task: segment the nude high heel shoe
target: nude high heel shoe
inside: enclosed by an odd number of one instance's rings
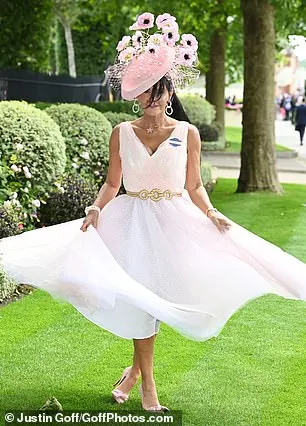
[[[164,412],[169,411],[171,410],[167,407],[159,404],[158,405],[152,406],[147,409],[144,408],[142,404],[142,408],[146,411],[155,412]],[[141,384],[139,387],[139,391],[142,398],[143,397],[142,386]]]
[[[114,389],[111,393],[114,400],[118,403],[123,403],[128,400],[129,396],[129,395],[125,393],[118,389]],[[117,386],[121,384],[127,376],[129,372],[132,367],[130,366],[128,367],[126,367],[123,372],[121,377],[113,384],[113,386]]]

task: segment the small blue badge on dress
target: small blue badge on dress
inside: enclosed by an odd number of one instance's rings
[[[177,146],[181,146],[181,142],[182,142],[179,138],[175,137],[174,137],[169,140],[171,141],[175,141],[173,142],[169,142],[169,144],[176,147]]]

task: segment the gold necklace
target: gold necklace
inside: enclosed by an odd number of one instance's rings
[[[158,127],[157,125],[152,127],[150,126],[146,128],[145,129],[147,133],[148,134],[152,134],[154,130],[154,128],[157,129],[159,129],[159,125]]]
[[[152,134],[154,131],[154,129],[159,130],[161,129],[161,127],[157,125],[153,125],[153,126],[146,127],[145,126],[144,131],[145,129],[147,134]]]

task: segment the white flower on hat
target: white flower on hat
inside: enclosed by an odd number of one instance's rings
[[[139,28],[136,29],[145,29],[152,28],[154,25],[154,15],[151,13],[146,12],[137,17],[137,24]]]
[[[168,45],[173,46],[175,45],[176,41],[178,41],[180,37],[175,27],[164,27],[163,30],[163,37],[165,41],[166,41]]]
[[[196,57],[195,52],[194,50],[190,48],[180,47],[178,51],[179,51],[179,57],[178,61],[181,65],[185,65],[190,66],[196,61]]]
[[[181,42],[184,47],[188,48],[192,48],[193,50],[197,50],[198,48],[198,43],[196,38],[191,34],[183,34],[181,37]]]
[[[156,53],[157,49],[159,49],[159,46],[153,43],[148,43],[146,47],[145,46],[145,50],[153,54]]]
[[[170,28],[171,28],[171,29],[176,31],[177,33],[179,30],[179,29],[178,25],[176,21],[166,21],[161,28],[162,32],[168,31],[166,30]]]
[[[156,20],[156,24],[158,28],[162,28],[163,26],[167,24],[167,25],[171,22],[175,22],[176,20],[176,18],[168,13],[163,13],[165,14],[159,15],[157,16]]]
[[[143,38],[142,32],[140,31],[136,31],[136,33],[132,36],[133,46],[137,48],[141,47]]]
[[[130,61],[136,52],[135,48],[131,47],[127,47],[127,48],[120,52],[119,56],[119,60],[122,62]]]
[[[161,45],[165,42],[164,41],[162,34],[156,33],[152,35],[148,38],[148,44],[151,43],[157,45]]]
[[[118,51],[122,51],[124,49],[129,45],[131,38],[130,36],[123,36],[121,40],[122,41],[119,41],[116,48]]]

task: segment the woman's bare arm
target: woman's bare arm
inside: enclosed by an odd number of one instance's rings
[[[107,176],[105,181],[99,190],[98,195],[96,199],[93,204],[101,208],[101,209],[111,200],[116,196],[121,186],[122,172],[121,159],[119,153],[119,129],[120,125],[114,126],[114,128],[110,137],[109,144],[109,163]]]
[[[208,208],[213,207],[202,181],[200,170],[201,142],[201,141],[198,129],[193,125],[189,124],[187,145],[188,144],[187,164],[186,177],[186,182],[185,186],[193,203],[199,207],[206,215]]]

